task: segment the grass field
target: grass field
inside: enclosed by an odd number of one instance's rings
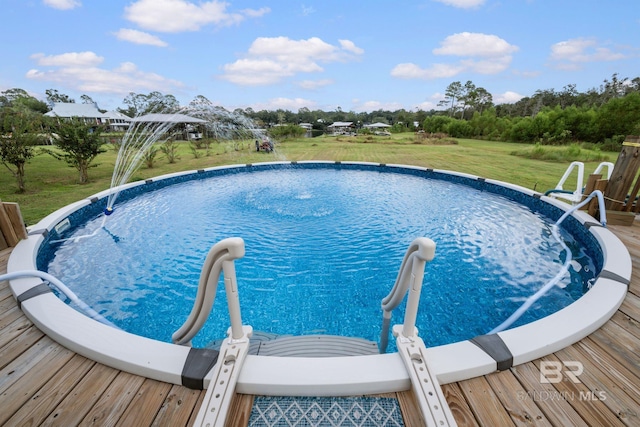
[[[160,153],[153,168],[142,166],[132,175],[131,182],[172,172],[198,169],[220,165],[280,161],[319,160],[346,161],[364,161],[381,163],[413,165],[461,172],[511,183],[542,192],[554,187],[572,160],[585,161],[579,157],[565,162],[537,160],[511,154],[518,151],[530,149],[533,145],[460,139],[454,144],[417,143],[413,134],[401,134],[388,137],[369,136],[347,137],[322,137],[311,139],[296,139],[278,143],[273,153],[255,152],[255,146],[251,140],[235,145],[229,142],[213,143],[208,156],[202,149],[197,159],[188,143],[179,143],[179,159],[171,165]],[[109,188],[117,153],[107,144],[108,151],[98,156],[96,164],[89,172],[90,183],[82,185],[78,184],[78,171],[46,154],[39,154],[26,165],[26,193],[18,194],[15,179],[5,167],[0,171],[0,200],[19,204],[26,223],[31,226],[48,214],[66,205]],[[588,174],[595,169],[599,161],[585,162],[585,170]],[[616,162],[617,153],[607,153],[604,160]]]

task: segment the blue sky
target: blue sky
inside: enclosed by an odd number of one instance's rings
[[[540,89],[560,90],[573,83],[580,93],[596,87],[616,73],[622,78],[640,77],[640,0],[559,0],[464,0],[336,1],[332,0],[295,2],[280,0],[213,1],[175,0],[2,0],[0,91],[18,87],[43,100],[46,89],[55,89],[80,101],[81,94],[89,95],[105,110],[124,106],[122,101],[130,92],[146,94],[154,91],[174,95],[183,106],[199,94],[228,109],[284,109],[296,112],[301,108],[352,111],[437,109],[446,87],[453,81],[470,81],[492,94],[495,103],[513,102]]]

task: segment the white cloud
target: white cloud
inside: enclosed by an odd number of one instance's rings
[[[271,38],[261,37],[255,40],[249,48],[248,55],[255,57],[269,57],[281,62],[295,63],[297,68],[305,68],[304,64],[310,61],[317,60],[324,62],[331,62],[344,60],[348,57],[350,53],[363,54],[362,49],[357,48],[353,43],[347,40],[340,41],[341,45],[348,47],[342,49],[325,42],[319,38],[313,37],[306,40],[292,40],[287,37],[275,37]],[[315,65],[309,67],[315,69]]]
[[[304,89],[311,90],[313,90],[330,85],[334,83],[334,80],[328,79],[323,79],[319,80],[304,80],[297,83],[295,84],[298,86]]]
[[[360,55],[364,53],[364,50],[356,46],[352,41],[348,40],[339,40],[339,42],[342,48],[343,49],[356,55]]]
[[[424,111],[428,111],[432,110],[439,109],[438,102],[429,101],[425,101],[420,103],[415,107],[418,109]],[[442,97],[439,98],[442,99]]]
[[[467,9],[479,7],[485,3],[485,0],[434,0],[434,1],[458,8]]]
[[[268,7],[262,7],[264,8],[256,9],[244,9],[240,11],[240,13],[247,16],[247,17],[256,18],[260,17],[270,12],[270,8]]]
[[[308,6],[308,7],[303,4],[301,7],[302,9],[302,15],[304,16],[308,16],[316,12],[316,11],[312,6]]]
[[[571,70],[579,69],[582,64],[589,62],[602,62],[619,60],[625,58],[625,54],[615,52],[608,48],[598,44],[597,40],[590,38],[577,38],[559,42],[551,46],[551,51],[550,58],[556,68]]]
[[[223,66],[223,72],[221,78],[233,83],[241,85],[264,85],[276,83],[285,78],[294,76],[300,73],[315,73],[324,71],[320,63],[327,63],[353,60],[364,52],[349,40],[340,40],[340,47],[329,44],[316,37],[305,40],[292,40],[286,37],[276,37],[272,38],[260,37],[253,42],[244,58]]]
[[[67,67],[76,66],[81,67],[98,65],[103,62],[104,58],[97,55],[93,52],[89,51],[83,52],[73,52],[56,55],[45,56],[44,54],[38,53],[31,55],[31,59],[36,60],[37,64],[43,66],[60,66]]]
[[[524,96],[516,92],[511,91],[507,91],[502,94],[497,94],[492,96],[494,104],[509,104],[514,103],[524,98]]]
[[[432,50],[435,55],[462,57],[459,61],[453,64],[437,63],[427,68],[423,68],[413,63],[402,63],[395,66],[390,72],[393,77],[408,79],[425,79],[450,78],[462,72],[470,71],[482,74],[497,74],[508,68],[512,60],[512,53],[517,51],[518,47],[510,44],[498,36],[479,33],[462,32],[446,37],[439,48]]]
[[[80,1],[76,0],[43,0],[43,3],[47,6],[57,9],[62,10],[69,10],[78,7],[82,5]]]
[[[263,59],[241,59],[231,64],[227,64],[223,67],[225,74],[220,77],[235,84],[244,85],[266,85],[278,82],[283,78],[295,75],[297,72],[304,71],[309,72],[322,70],[317,64],[302,64],[303,69],[297,67],[298,64],[288,64],[267,58]]]
[[[419,109],[424,111],[428,111],[442,108],[438,104],[444,97],[444,93],[435,92],[428,97],[427,100],[417,104],[414,109]]]
[[[237,12],[227,12],[228,3],[216,0],[205,2],[194,3],[184,0],[137,0],[125,8],[125,18],[146,30],[171,33],[189,31],[198,31],[201,27],[211,24],[222,27],[237,24],[249,17],[258,17],[270,12],[270,8],[252,9],[247,9]]]
[[[293,111],[297,111],[301,108],[306,108],[313,109],[316,107],[316,103],[313,101],[301,98],[297,98],[291,99],[292,98],[277,97],[279,98],[274,98],[264,103],[257,103],[250,106],[254,111],[269,110],[274,111],[279,109]]]
[[[358,112],[370,112],[380,110],[384,110],[395,111],[404,108],[404,106],[397,102],[383,102],[371,100],[362,102],[356,99],[352,100],[353,108],[352,106],[353,111]]]
[[[92,52],[82,52],[48,56],[37,54],[30,56],[40,65],[49,69],[30,69],[25,76],[30,79],[56,83],[63,87],[90,93],[102,93],[125,94],[132,92],[149,92],[154,91],[167,92],[184,87],[181,82],[163,77],[155,73],[144,72],[138,69],[136,65],[130,62],[121,63],[117,68],[110,70],[97,67],[104,59]]]
[[[478,57],[505,57],[517,51],[519,47],[511,45],[503,39],[497,36],[480,33],[461,32],[451,35],[445,38],[441,43],[441,47],[433,50],[433,53],[437,55],[446,55]]]
[[[123,28],[114,33],[117,39],[143,45],[149,45],[161,47],[166,47],[168,44],[159,38],[148,33],[132,29],[125,29]]]
[[[463,60],[459,63],[465,68],[463,69],[468,70],[482,74],[489,75],[497,74],[507,69],[511,62],[512,58],[510,56],[506,57],[494,58],[489,59],[476,61],[476,60]]]
[[[406,79],[431,79],[452,77],[464,71],[465,67],[459,65],[437,64],[433,64],[430,68],[424,69],[417,65],[412,63],[402,63],[404,64],[399,64],[391,70],[391,75],[394,77]]]

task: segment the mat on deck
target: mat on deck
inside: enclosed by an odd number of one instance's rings
[[[347,426],[354,427],[400,427],[404,426],[400,407],[397,400],[392,398],[366,397],[285,397],[256,396],[254,402],[249,422],[249,427],[288,427],[297,426],[321,427]]]

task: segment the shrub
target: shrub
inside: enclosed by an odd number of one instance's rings
[[[159,151],[157,147],[153,146],[152,146],[145,152],[143,156],[143,160],[146,166],[150,169],[154,167],[155,161],[156,156],[158,152]]]
[[[168,140],[161,145],[160,149],[165,155],[167,159],[170,164],[176,163],[179,158],[178,151],[177,153],[178,148],[178,144],[173,140]]]
[[[610,138],[605,138],[601,146],[602,151],[615,152],[620,152],[622,148],[622,144],[627,137],[624,135],[616,135]]]

